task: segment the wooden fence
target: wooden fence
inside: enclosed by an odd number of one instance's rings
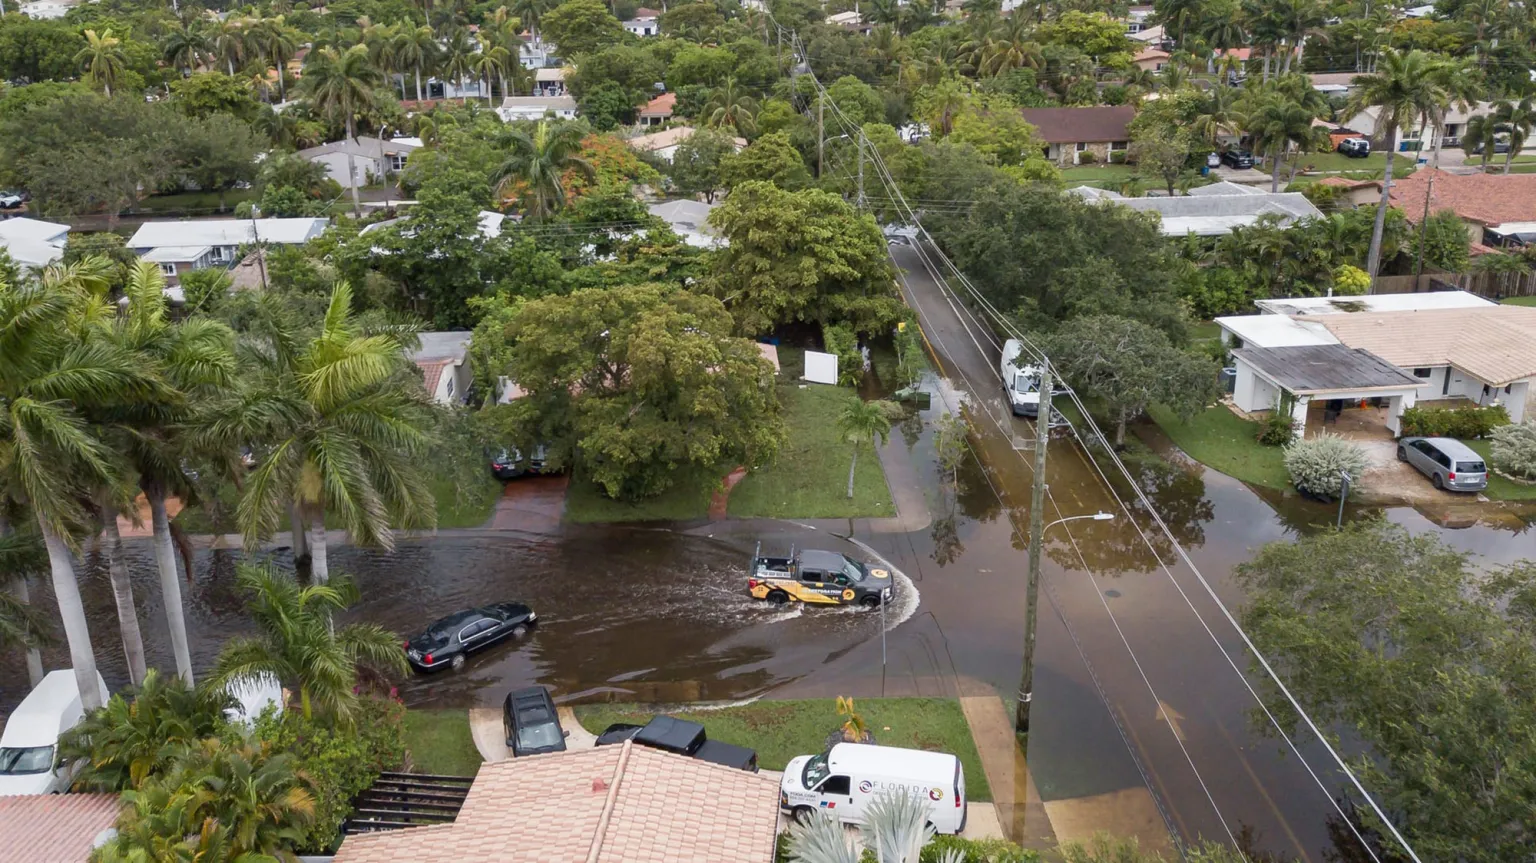
[[[1536,296],[1536,272],[1528,271],[1521,273],[1465,273],[1431,272],[1427,270],[1422,275],[1382,276],[1377,277],[1374,293],[1382,294],[1395,293],[1409,293],[1451,290],[1464,290],[1483,297],[1496,300],[1512,297]]]

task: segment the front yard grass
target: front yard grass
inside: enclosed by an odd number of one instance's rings
[[[781,771],[792,757],[823,752],[829,735],[841,725],[833,699],[763,701],[712,710],[670,712],[666,715],[702,723],[710,739],[756,749],[761,769]],[[856,707],[879,745],[947,752],[959,757],[963,766],[968,799],[979,802],[990,801],[990,791],[969,726],[957,700],[937,698],[873,698],[856,700]],[[644,725],[655,713],[637,705],[606,704],[575,706],[576,718],[594,735],[616,721]]]
[[[1174,443],[1191,458],[1237,479],[1270,488],[1285,489],[1291,484],[1283,462],[1282,448],[1262,445],[1254,438],[1259,428],[1257,423],[1241,419],[1223,405],[1214,406],[1185,422],[1165,407],[1154,405],[1147,411]]]
[[[470,528],[483,526],[490,518],[497,502],[503,491],[503,485],[490,473],[488,460],[482,459],[483,466],[472,474],[472,480],[468,475],[461,477],[435,472],[427,480],[436,502],[438,528]]]
[[[483,760],[472,740],[467,709],[428,709],[412,708],[405,712],[405,742],[410,753],[415,772],[421,773],[456,776],[475,776]]]
[[[633,503],[614,500],[606,496],[594,482],[585,478],[573,477],[566,496],[565,520],[575,523],[603,523],[649,521],[685,521],[705,518],[715,485],[698,478],[684,478],[656,497]]]
[[[1536,296],[1524,296],[1520,297],[1511,297],[1501,300],[1501,304],[1536,307]]]
[[[779,394],[790,436],[774,462],[751,471],[732,491],[727,510],[732,517],[815,518],[885,517],[896,514],[878,457],[870,446],[863,447],[855,467],[854,497],[846,497],[849,463],[853,456],[852,446],[842,440],[836,424],[839,412],[848,401],[858,396],[849,388],[785,381],[780,387]]]
[[[1484,494],[1491,500],[1525,501],[1536,500],[1536,485],[1525,485],[1514,482],[1489,470],[1488,484]],[[1479,454],[1491,469],[1492,464],[1490,456],[1491,442],[1485,439],[1461,441]]]

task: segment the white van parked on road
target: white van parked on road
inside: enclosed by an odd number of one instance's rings
[[[864,744],[838,743],[825,754],[798,757],[788,762],[781,781],[781,809],[800,819],[820,809],[848,823],[861,824],[867,806],[881,792],[911,793],[930,805],[930,822],[937,833],[957,834],[965,827],[967,812],[963,771],[959,758],[951,754]]]
[[[74,765],[55,765],[56,746],[61,735],[79,722],[83,714],[78,685],[72,668],[49,672],[43,680],[22,702],[10,716],[0,737],[0,796],[31,795],[66,791],[75,772]],[[97,682],[103,704],[108,698],[107,687],[98,673]]]
[[[1034,417],[1038,415],[1041,370],[1039,366],[1024,363],[1022,359],[1023,346],[1021,340],[1011,339],[1004,342],[1000,367],[1001,376],[1012,412],[1016,416]]]

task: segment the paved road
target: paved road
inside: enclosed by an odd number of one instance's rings
[[[1139,530],[1153,530],[1145,517],[1129,518],[1078,444],[1059,438],[1050,447],[1046,520],[1100,511],[1116,512],[1116,521],[1060,524],[1049,532],[1043,584],[1041,663],[1029,760],[1045,799],[1135,799],[1137,785],[1149,791],[1169,828],[1188,842],[1202,838],[1253,844],[1297,859],[1316,860],[1332,845],[1325,823],[1334,806],[1295,756],[1281,753],[1282,743],[1253,735],[1249,718],[1257,703],[1238,669],[1248,667],[1239,637],[1187,568],[1178,565],[1167,541],[1143,544]],[[969,401],[977,447],[1014,526],[1025,527],[1032,476],[1031,425],[1007,413],[996,368],[1000,345],[928,267],[918,248],[895,246],[891,254],[904,272],[903,286],[956,398]],[[1211,512],[1198,514],[1192,521],[1243,524],[1239,532],[1260,541],[1282,537],[1282,526],[1254,533],[1252,525],[1274,525],[1274,516],[1253,493],[1206,472]],[[1236,608],[1242,595],[1227,579],[1228,570],[1245,556],[1248,545],[1214,542],[1197,552],[1196,560],[1228,606]],[[1301,750],[1331,790],[1338,785],[1319,748]],[[925,608],[938,601],[937,591],[925,590]],[[1023,570],[1022,550],[1011,565]]]

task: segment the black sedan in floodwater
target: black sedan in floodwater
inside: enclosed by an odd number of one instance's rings
[[[466,610],[443,618],[431,624],[426,631],[408,640],[404,645],[408,660],[415,667],[422,670],[434,670],[446,665],[455,668],[461,667],[470,653],[510,637],[520,638],[538,621],[535,612],[523,603],[508,602]]]

